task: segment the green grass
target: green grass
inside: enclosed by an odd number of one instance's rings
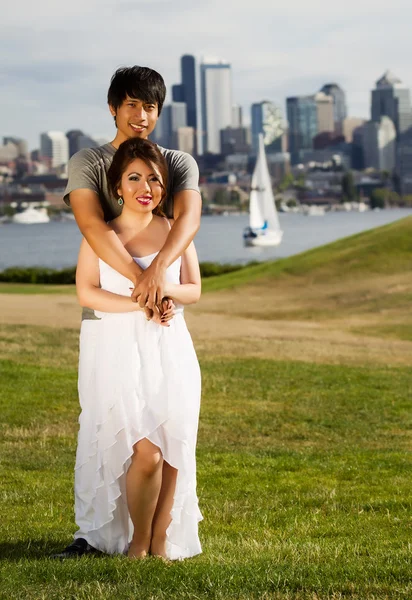
[[[72,331],[20,326],[1,328],[2,350],[0,365],[2,381],[1,482],[0,599],[148,600],[248,599],[407,599],[412,597],[411,441],[412,433],[412,374],[411,369],[337,366],[250,359],[215,361],[209,356],[202,357],[203,395],[198,450],[198,492],[204,520],[200,527],[204,553],[193,559],[167,565],[155,559],[132,563],[124,557],[85,558],[77,561],[53,562],[48,556],[65,545],[74,531],[72,493],[78,407],[76,388],[76,337]]]
[[[75,294],[76,292],[74,285],[60,285],[38,284],[8,283],[0,282],[0,294],[68,294],[66,293]]]
[[[353,333],[359,333],[377,337],[392,339],[398,339],[408,341],[412,341],[412,322],[406,322],[404,323],[396,323],[363,327],[361,328],[353,328]]]
[[[239,271],[216,277],[211,277],[204,281],[203,287],[204,291],[215,291],[235,287],[257,281],[263,281],[287,276],[297,278],[304,276],[309,279],[311,283],[321,283],[335,281],[347,278],[353,279],[371,275],[403,273],[410,271],[412,267],[412,217],[408,217],[393,223],[348,237],[344,238],[332,243],[281,260],[265,262],[256,266],[247,267]]]

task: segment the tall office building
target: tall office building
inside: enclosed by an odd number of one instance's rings
[[[7,136],[3,138],[3,143],[4,145],[11,144],[9,143],[14,144],[17,148],[19,157],[23,157],[28,158],[29,154],[28,149],[28,144],[26,140],[19,138],[11,136]]]
[[[172,103],[163,107],[162,113],[160,118],[161,120],[159,131],[159,137],[155,140],[167,148],[178,149],[177,133],[179,129],[187,126],[186,103],[182,102],[172,102]]]
[[[185,55],[181,57],[182,85],[184,89],[184,98],[187,108],[187,126],[192,127],[196,130],[197,126],[197,109],[196,86],[196,65],[194,56],[190,55]]]
[[[236,129],[242,127],[243,118],[242,117],[242,108],[240,105],[234,104],[232,107],[232,122],[231,126]]]
[[[319,133],[328,132],[335,132],[334,113],[334,104],[333,97],[322,92],[318,92],[315,96],[315,98],[317,109],[318,131]]]
[[[335,83],[328,83],[323,86],[320,91],[329,96],[333,97],[333,102],[334,124],[335,130],[338,134],[342,134],[342,125],[344,120],[347,116],[346,96],[345,93],[340,86]]]
[[[317,106],[314,96],[302,96],[300,97],[291,97],[287,98],[287,116],[289,127],[288,137],[289,141],[288,149],[291,156],[291,163],[294,165],[304,160],[304,154],[313,149],[313,138],[317,135],[318,130]]]
[[[396,149],[396,130],[393,122],[388,116],[382,116],[379,122],[374,121],[370,121],[365,124],[363,128],[363,144],[364,164],[365,168],[373,168],[377,170],[384,171],[393,172],[395,167]]]
[[[217,154],[221,153],[220,132],[221,130],[231,126],[232,122],[232,93],[231,70],[230,64],[222,60],[205,58],[201,65],[201,91],[202,121],[203,151],[209,153]]]
[[[42,160],[45,160],[50,168],[55,168],[67,164],[69,159],[69,142],[66,136],[63,132],[55,131],[49,131],[40,135],[40,152]]]
[[[401,80],[394,76],[390,71],[386,71],[384,75],[376,82],[376,89],[372,91],[371,115],[372,121],[379,122],[382,116],[386,116],[390,118],[395,125],[398,136],[412,126],[412,114],[410,92],[408,88],[402,84]]]
[[[357,128],[361,127],[365,124],[366,120],[361,118],[352,117],[348,117],[343,121],[342,134],[346,143],[353,143],[353,136],[354,132]]]
[[[186,116],[187,126],[192,127],[195,131],[197,127],[197,109],[196,86],[196,66],[195,57],[191,55],[183,55],[181,58],[181,83],[172,86],[172,101],[175,103],[186,103]]]
[[[251,109],[252,153],[257,155],[259,147],[259,143],[258,138],[259,134],[263,134],[267,152],[280,152],[284,151],[283,144],[283,138],[286,131],[286,126],[281,109],[275,104],[269,101],[264,101],[252,104]]]
[[[184,86],[181,84],[176,84],[172,86],[172,101],[175,102],[185,102]]]
[[[82,149],[89,148],[93,148],[98,146],[98,142],[93,139],[89,136],[85,135],[81,130],[71,130],[66,133],[66,136],[69,142],[69,157],[73,156],[76,153]]]

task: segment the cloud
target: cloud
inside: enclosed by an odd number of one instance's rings
[[[223,56],[232,64],[234,101],[243,105],[247,113],[251,103],[270,98],[284,106],[285,96],[312,93],[327,81],[336,81],[346,90],[351,115],[368,116],[371,87],[386,68],[390,68],[411,87],[409,60],[412,50],[412,41],[409,30],[412,7],[406,0],[393,0],[390,7],[375,0],[348,0],[344,3],[331,3],[327,0],[290,0],[286,3],[275,3],[271,0],[239,0],[235,3],[225,3],[220,0],[120,0],[72,0],[66,3],[51,3],[47,0],[39,0],[35,3],[23,0],[18,3],[10,3],[3,13],[0,28],[0,90],[4,109],[0,115],[0,132],[28,138],[32,147],[37,144],[40,131],[46,129],[84,128],[89,133],[112,132],[112,124],[105,105],[107,88],[112,73],[120,65],[140,64],[152,66],[164,75],[168,87],[180,80],[179,59],[182,54]]]

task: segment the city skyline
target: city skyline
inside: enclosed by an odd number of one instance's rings
[[[169,91],[167,101],[171,102],[171,86],[180,81],[179,57],[185,54],[193,54],[199,63],[203,55],[223,56],[232,66],[233,101],[243,106],[246,121],[252,103],[268,99],[284,108],[286,96],[311,94],[326,83],[335,81],[346,91],[349,115],[368,118],[370,113],[370,92],[376,80],[389,68],[410,88],[412,83],[408,62],[412,44],[407,28],[412,7],[402,0],[394,0],[389,16],[388,9],[368,0],[360,4],[350,0],[345,5],[332,7],[324,0],[307,4],[296,0],[285,6],[273,6],[270,2],[258,0],[252,5],[241,0],[232,8],[212,0],[202,3],[197,2],[160,0],[113,1],[75,0],[68,4],[55,6],[41,0],[34,6],[26,2],[9,6],[0,25],[3,62],[1,68],[2,111],[0,118],[0,135],[13,135],[28,139],[31,148],[37,147],[39,133],[43,131],[80,129],[93,136],[112,135],[114,131],[106,103],[106,92],[112,72],[120,65],[143,64],[159,70],[164,77]]]

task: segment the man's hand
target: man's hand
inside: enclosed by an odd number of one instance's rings
[[[157,305],[160,309],[161,302],[164,295],[163,291],[165,282],[166,267],[158,263],[156,258],[146,270],[145,269],[137,281],[131,297],[134,302],[138,302],[141,308],[147,308],[152,311],[153,311]]]

